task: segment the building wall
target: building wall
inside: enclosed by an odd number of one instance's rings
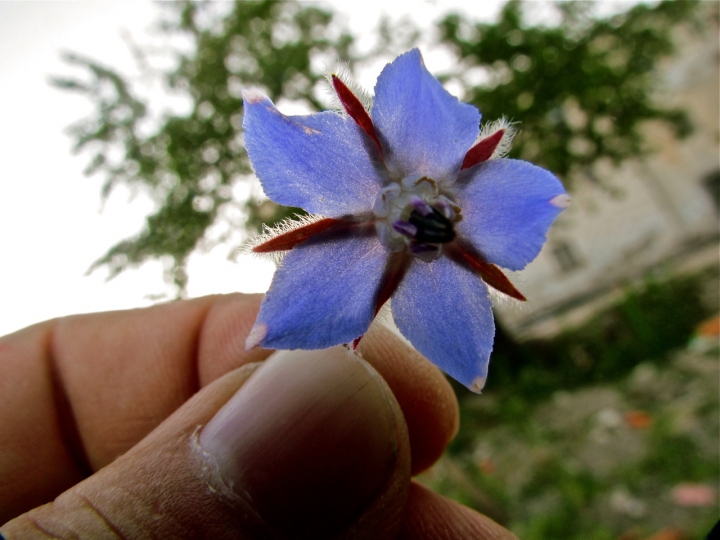
[[[619,169],[600,162],[593,172],[610,191],[584,179],[575,179],[571,207],[563,213],[551,230],[546,245],[537,259],[513,279],[528,298],[522,305],[501,301],[496,304],[496,313],[506,328],[519,337],[551,335],[568,326],[578,324],[617,295],[621,286],[661,266],[672,271],[686,262],[700,265],[718,262],[718,201],[708,183],[710,178],[720,173],[720,103],[717,4],[712,3],[708,9],[711,22],[703,34],[684,32],[679,38],[681,45],[675,57],[665,62],[659,71],[659,99],[665,104],[686,109],[695,129],[688,138],[679,141],[663,123],[649,122],[644,128],[647,142],[655,152],[642,159],[627,161]]]

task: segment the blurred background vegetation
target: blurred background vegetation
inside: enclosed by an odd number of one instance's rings
[[[373,45],[360,51],[353,30],[342,25],[329,5],[265,0],[233,3],[186,2],[163,3],[162,31],[176,47],[159,51],[136,46],[134,52],[145,76],[159,82],[168,96],[184,104],[180,110],[154,108],[129,77],[78,53],[65,56],[79,76],[54,78],[56,86],[85,95],[94,105],[94,113],[70,127],[76,150],[90,156],[86,174],[102,177],[104,196],[121,184],[150,194],[157,207],[138,234],[111,247],[94,265],[107,268],[111,277],[156,258],[166,262],[167,280],[181,297],[187,285],[186,260],[202,244],[227,242],[235,228],[258,229],[299,211],[275,206],[252,187],[254,179],[243,145],[241,88],[259,88],[278,103],[308,112],[328,108],[329,102],[323,73],[340,60],[352,72],[390,57],[416,44],[444,50],[455,59],[440,79],[463,90],[464,98],[482,110],[484,121],[505,117],[523,122],[511,154],[541,164],[565,180],[593,182],[610,190],[592,171],[599,159],[618,163],[649,151],[640,128],[648,119],[665,123],[679,139],[693,131],[685,112],[655,103],[653,70],[674,51],[673,28],[682,25],[701,28],[696,2],[672,1],[634,5],[608,18],[596,18],[590,2],[553,3],[555,24],[538,24],[527,16],[527,5],[513,0],[504,5],[497,20],[490,23],[447,12],[430,40],[410,23],[383,21],[373,35]],[[717,370],[716,350],[688,356],[687,345],[699,323],[719,310],[716,302],[708,301],[707,287],[717,289],[715,270],[682,277],[655,277],[628,287],[621,301],[597,314],[589,322],[550,339],[518,342],[499,328],[486,395],[477,398],[456,387],[463,414],[461,431],[440,464],[421,478],[435,488],[490,515],[526,538],[646,538],[670,523],[689,538],[700,537],[717,517],[717,506],[671,507],[661,494],[679,484],[718,483],[717,393],[702,386]],[[677,430],[667,399],[683,399],[686,384],[700,386],[692,417],[708,427],[697,432]],[[586,447],[596,435],[595,454],[601,447],[618,458],[607,466]],[[570,103],[588,119],[580,128],[563,110]],[[564,411],[587,410],[573,421],[564,422]],[[498,457],[489,448],[493,443],[507,449]],[[619,419],[604,411],[625,411]],[[607,119],[605,130],[592,129]]]

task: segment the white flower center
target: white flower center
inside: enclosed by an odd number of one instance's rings
[[[436,180],[417,174],[403,178],[400,182],[392,183],[381,190],[375,201],[373,209],[376,229],[379,239],[389,250],[394,252],[406,250],[425,261],[434,260],[441,255],[442,244],[453,240],[455,236],[453,224],[460,220],[460,208],[449,199],[440,193]]]

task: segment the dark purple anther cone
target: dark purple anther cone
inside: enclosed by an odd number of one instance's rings
[[[418,230],[416,226],[406,221],[398,220],[392,223],[393,229],[401,234],[411,238],[415,238]]]
[[[424,200],[420,197],[414,197],[411,202],[413,209],[422,215],[427,216],[433,213],[432,207]]]

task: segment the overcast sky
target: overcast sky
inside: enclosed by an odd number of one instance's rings
[[[153,205],[141,197],[133,198],[120,187],[103,207],[99,195],[101,179],[85,177],[82,173],[88,157],[71,155],[71,140],[63,130],[90,112],[90,104],[82,97],[57,90],[48,84],[48,76],[73,73],[60,59],[61,51],[76,51],[131,73],[135,66],[121,32],[126,31],[136,42],[143,43],[157,18],[157,7],[149,1],[0,1],[0,131],[0,302],[0,336],[47,318],[76,313],[137,307],[151,304],[153,296],[170,290],[163,282],[161,263],[148,263],[138,270],[127,272],[106,284],[104,270],[86,276],[87,268],[114,243],[138,232]],[[273,267],[270,263],[247,257],[234,264],[227,260],[228,246],[221,246],[208,254],[193,258],[190,268],[190,292],[191,296],[230,291],[262,292],[269,286]],[[383,11],[397,18],[407,10],[407,2],[388,0],[366,0],[362,2],[334,2],[340,9],[347,12],[355,32],[369,31]],[[472,0],[412,2],[412,18],[425,25],[451,6],[478,5]],[[497,1],[484,6],[484,17],[492,17],[497,10]]]

